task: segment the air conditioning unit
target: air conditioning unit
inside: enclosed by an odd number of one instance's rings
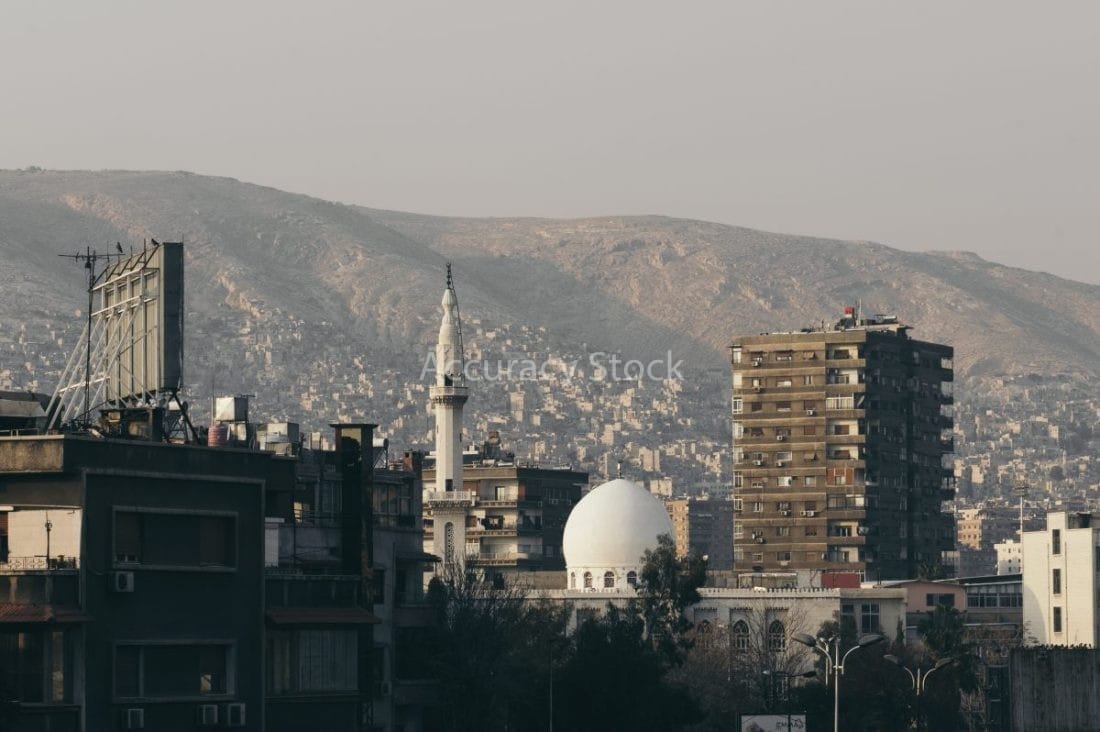
[[[805,513],[807,517],[815,517],[817,512],[814,510],[807,510]]]
[[[225,727],[244,727],[246,724],[246,703],[231,703],[225,705]]]
[[[791,516],[791,511],[789,510],[785,510],[780,513],[784,516],[787,517]]]
[[[786,440],[785,435],[781,434],[776,435],[776,440],[780,442]]]
[[[218,706],[215,704],[202,704],[197,707],[196,722],[198,726],[210,727],[218,725]]]
[[[814,409],[807,409],[806,412],[807,416],[815,416],[816,414],[816,410]]]
[[[144,709],[140,708],[130,708],[123,711],[123,725],[125,729],[130,730],[144,729]]]
[[[752,360],[752,364],[754,367],[758,367],[763,365],[764,362],[763,359],[754,359]]]
[[[783,461],[777,461],[775,466],[781,468],[786,466],[786,463]]]
[[[763,466],[764,462],[761,460],[754,460],[753,463],[756,466]]]
[[[754,386],[753,389],[753,391],[758,393],[762,391],[763,387],[759,386]]]
[[[110,588],[112,592],[119,593],[132,593],[134,590],[134,573],[131,571],[119,571],[109,573]]]

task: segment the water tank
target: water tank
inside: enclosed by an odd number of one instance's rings
[[[225,447],[228,442],[228,437],[229,431],[227,425],[221,422],[217,422],[209,428],[207,443],[209,447]]]

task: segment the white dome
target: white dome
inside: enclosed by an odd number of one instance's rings
[[[573,509],[568,518],[563,535],[563,551],[569,570],[601,568],[640,568],[644,551],[657,547],[657,536],[673,533],[673,526],[663,503],[639,484],[620,478],[603,484],[589,492]]]

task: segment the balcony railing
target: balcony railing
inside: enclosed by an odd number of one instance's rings
[[[49,570],[79,570],[79,557],[57,556],[48,557],[40,556],[10,556],[4,559],[0,559],[0,572],[42,571]]]
[[[460,504],[473,505],[475,497],[475,493],[471,491],[427,491],[424,495],[425,503],[454,504]]]

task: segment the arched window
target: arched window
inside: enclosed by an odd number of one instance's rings
[[[569,585],[570,589],[576,589],[576,580],[575,573],[570,573],[569,580]]]
[[[768,627],[767,642],[769,652],[781,653],[785,651],[786,643],[785,627],[781,621],[773,620]]]
[[[613,571],[608,571],[604,573],[603,582],[603,588],[615,588],[615,577]]]
[[[454,524],[451,522],[446,522],[444,530],[444,557],[445,563],[450,565],[455,563],[454,533],[455,535]]]
[[[704,620],[699,623],[696,627],[696,639],[700,648],[705,649],[710,649],[713,644],[713,636],[711,622]]]
[[[591,572],[586,571],[583,576],[583,585],[585,589],[591,589],[593,586],[593,578]]]
[[[637,587],[637,573],[632,570],[627,573],[627,584],[632,587]]]
[[[732,648],[735,653],[746,653],[749,649],[749,628],[746,622],[742,621],[738,621],[732,626],[731,633],[731,640]]]

